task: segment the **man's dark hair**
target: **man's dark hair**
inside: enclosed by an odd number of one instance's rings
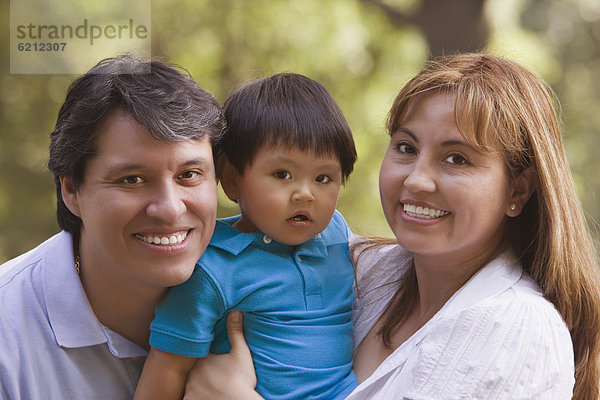
[[[346,180],[352,171],[357,157],[351,130],[341,110],[331,95],[323,85],[303,75],[291,73],[281,73],[252,82],[238,89],[229,96],[224,105],[224,112],[227,123],[227,129],[224,137],[222,150],[240,174],[252,163],[255,155],[263,145],[271,146],[282,145],[290,148],[296,147],[303,151],[312,149],[316,154],[338,157],[342,168],[342,182]]]
[[[219,152],[221,138],[225,125],[221,107],[214,97],[199,86],[184,69],[159,61],[144,61],[129,55],[125,55],[103,60],[71,84],[59,113],[55,127],[50,136],[48,168],[54,175],[57,193],[57,218],[60,228],[77,236],[81,227],[81,219],[70,212],[62,200],[60,176],[71,178],[75,189],[82,185],[87,161],[97,153],[97,126],[113,111],[119,109],[131,116],[140,124],[146,127],[155,139],[170,142],[209,138],[212,146],[215,159]]]

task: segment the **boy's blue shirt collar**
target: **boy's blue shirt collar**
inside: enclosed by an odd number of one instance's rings
[[[285,245],[277,242],[273,240],[269,241],[265,234],[259,231],[258,232],[244,233],[233,227],[233,225],[241,216],[238,215],[217,220],[215,230],[209,245],[224,250],[235,256],[251,245],[276,254],[287,254],[292,255],[291,246]],[[332,220],[326,229],[306,242],[296,247],[293,254],[318,258],[326,258],[328,254],[327,249],[328,246],[347,243],[350,236],[344,234],[343,230],[331,228],[331,224],[336,223]]]

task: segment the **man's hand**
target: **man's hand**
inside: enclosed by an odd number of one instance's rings
[[[184,400],[198,400],[202,399],[219,400],[257,400],[263,398],[253,389],[256,387],[257,381],[250,351],[246,343],[243,331],[242,315],[241,311],[231,311],[227,318],[227,331],[232,350],[226,354],[214,354],[210,353],[207,357],[199,359],[189,374],[186,386]]]

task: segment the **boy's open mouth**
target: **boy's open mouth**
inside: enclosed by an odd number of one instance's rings
[[[300,214],[301,215],[296,215],[290,218],[290,220],[295,221],[308,221],[309,219],[306,215]]]

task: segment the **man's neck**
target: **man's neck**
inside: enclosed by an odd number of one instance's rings
[[[162,293],[158,293],[154,295],[146,295],[129,291],[117,293],[114,289],[110,290],[96,290],[90,287],[89,292],[84,283],[84,288],[94,312],[100,322],[113,331],[121,335],[141,347],[147,349],[149,348],[149,328],[154,316],[156,306],[162,297]]]
[[[89,302],[99,322],[111,330],[126,338],[144,349],[149,349],[149,328],[154,315],[155,308],[166,292],[165,288],[141,288],[121,282],[116,282],[101,275],[98,271],[88,270],[82,265],[80,277]]]

